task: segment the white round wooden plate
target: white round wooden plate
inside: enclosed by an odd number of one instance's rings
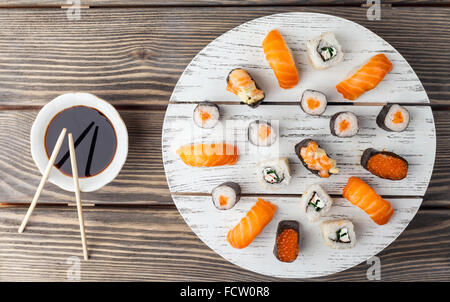
[[[324,276],[347,269],[364,261],[377,254],[398,237],[416,214],[429,183],[434,163],[436,144],[434,122],[427,95],[419,79],[406,61],[392,46],[372,32],[353,22],[330,15],[298,12],[272,15],[249,21],[220,36],[198,53],[185,70],[174,90],[165,117],[162,139],[163,157],[167,180],[176,206],[187,223],[201,240],[225,259],[248,270],[271,276],[301,278]],[[349,218],[355,223],[357,246],[349,250],[333,250],[323,244],[318,224],[312,224],[301,214],[299,204],[301,195],[308,186],[314,183],[320,184],[331,194],[341,195],[342,189],[350,176],[358,176],[366,181],[379,193],[392,203],[395,213],[387,225],[378,226],[361,210],[342,198],[337,197],[330,213],[323,220],[335,218]],[[329,102],[345,102],[335,88],[336,84],[347,77],[350,72],[377,53],[385,53],[394,65],[393,69],[376,88],[360,97],[355,103],[329,105],[322,117],[307,116],[299,107],[299,100],[303,89],[315,89],[326,93]],[[279,29],[293,53],[300,75],[300,82],[295,88],[287,90],[281,89],[264,56],[261,44],[266,34],[273,28]],[[238,146],[240,157],[237,165],[206,168],[187,167],[174,152],[183,144],[227,141]],[[236,225],[256,201],[258,196],[277,205],[278,209],[272,221],[248,248],[240,250],[232,248],[226,240],[227,231]],[[392,151],[401,155],[409,161],[408,177],[400,181],[383,180],[374,176],[362,168],[359,163],[362,152],[370,147]],[[294,153],[294,145],[305,138],[315,138],[338,163],[341,172],[325,180],[312,174],[304,168]],[[345,51],[345,61],[328,70],[315,71],[306,58],[306,42],[326,31],[333,31]],[[235,67],[246,68],[266,94],[265,103],[255,109],[239,104],[236,96],[226,91],[226,75]],[[300,255],[293,263],[280,263],[273,255],[276,228],[280,220],[293,219],[300,221]],[[255,176],[255,164],[272,157],[287,157],[290,163],[292,178],[290,184],[276,191],[261,187]],[[407,103],[412,118],[406,131],[399,133],[386,132],[376,125],[375,119],[381,107],[372,103]],[[256,148],[248,143],[246,135],[248,123],[256,119],[270,120],[278,132],[278,142],[272,147]],[[225,181],[235,181],[241,185],[243,196],[232,210],[220,211],[215,208],[209,195],[212,189]],[[329,119],[334,113],[346,110],[354,112],[359,117],[360,131],[357,136],[345,139],[334,137],[329,132]],[[196,102],[206,100],[220,102],[221,121],[214,129],[200,129],[193,124],[192,115]]]

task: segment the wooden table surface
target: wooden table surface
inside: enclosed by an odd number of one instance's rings
[[[231,0],[82,0],[81,20],[68,20],[64,0],[0,0],[0,202],[4,204],[0,208],[0,281],[66,281],[69,267],[68,257],[82,255],[74,196],[48,183],[24,234],[18,234],[17,229],[39,182],[40,175],[31,157],[29,139],[31,125],[39,109],[50,100],[63,93],[78,91],[90,92],[111,102],[120,112],[129,130],[130,140],[128,160],[117,179],[96,193],[83,193],[86,230],[91,259],[81,262],[81,281],[273,281],[284,280],[256,274],[232,265],[204,245],[183,221],[172,201],[165,178],[161,155],[161,131],[166,107],[173,88],[185,67],[195,55],[214,38],[242,23],[261,16],[282,12],[301,11],[328,13],[352,20],[372,30],[393,45],[409,62],[421,80],[430,98],[437,131],[437,152],[433,176],[419,212],[401,236],[380,254],[382,281],[450,281],[450,106],[450,1],[391,0],[383,2],[380,21],[367,21],[365,1],[281,0],[275,7],[270,0],[235,1]],[[315,280],[364,281],[369,264],[362,263],[352,269]]]

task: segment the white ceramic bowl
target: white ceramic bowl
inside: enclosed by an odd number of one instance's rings
[[[94,191],[102,187],[110,182],[118,175],[126,160],[128,152],[128,133],[125,124],[116,109],[107,102],[89,93],[69,93],[57,97],[43,107],[37,116],[32,126],[30,137],[32,158],[42,174],[47,166],[49,158],[46,153],[45,146],[45,136],[47,127],[55,115],[68,108],[76,106],[87,106],[95,109],[103,113],[110,121],[116,133],[117,139],[117,149],[112,161],[103,171],[96,175],[86,178],[79,178],[80,190],[84,192]],[[52,183],[65,190],[74,192],[74,187],[72,178],[64,174],[53,166],[48,180]]]

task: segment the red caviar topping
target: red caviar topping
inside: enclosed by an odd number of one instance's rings
[[[298,234],[294,229],[286,229],[281,232],[281,234],[277,237],[276,242],[278,250],[278,259],[283,262],[290,262],[294,261],[297,257],[299,253]]]

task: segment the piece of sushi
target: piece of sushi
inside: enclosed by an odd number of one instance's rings
[[[284,220],[279,222],[276,234],[276,238],[273,252],[275,256],[279,261],[288,263],[294,261],[298,257],[299,251],[300,238],[299,229],[299,223],[294,220]]]
[[[240,221],[237,225],[228,232],[227,236],[227,240],[232,247],[239,249],[245,248],[260,234],[267,224],[271,222],[278,207],[267,201],[258,198],[258,200],[249,211]]]
[[[346,219],[339,219],[335,220],[331,220],[327,221],[321,223],[320,227],[323,239],[325,244],[331,248],[338,249],[346,249],[353,248],[356,243],[356,237],[353,224],[350,220]]]
[[[402,157],[392,152],[384,151],[379,151],[372,148],[367,148],[363,153],[361,160],[361,165],[372,174],[377,176],[381,178],[393,180],[399,180],[403,179],[407,176],[408,168],[408,162]]]
[[[298,70],[295,65],[294,59],[291,52],[284,39],[278,30],[274,29],[269,32],[263,41],[262,45],[266,59],[273,71],[276,77],[281,88],[286,89],[292,88],[298,84],[299,80]]]
[[[217,209],[222,210],[227,210],[232,208],[240,199],[241,189],[238,183],[232,182],[226,182],[219,185],[212,190],[212,199],[214,204]]]
[[[224,143],[211,144],[190,144],[182,146],[176,151],[182,161],[186,164],[193,167],[209,167],[227,165],[233,165],[237,162],[239,157],[237,147],[233,145]]]
[[[301,211],[305,213],[309,221],[314,222],[318,220],[322,216],[326,214],[330,209],[333,203],[333,200],[327,193],[320,185],[312,184],[314,185],[309,186],[302,196],[300,206],[301,204]]]
[[[383,129],[387,131],[399,132],[404,131],[407,127],[409,123],[410,119],[410,115],[408,110],[402,106],[398,104],[388,104],[383,107],[377,117],[376,121],[378,126]]]
[[[326,69],[336,65],[344,60],[344,55],[341,46],[332,32],[326,32],[315,38],[307,42],[307,54],[310,61],[312,65],[315,69],[320,70]]]
[[[303,92],[301,100],[301,107],[304,112],[310,115],[320,115],[324,113],[326,109],[327,105],[327,100],[325,95],[321,92],[313,90],[308,89]]]
[[[198,104],[195,108],[193,114],[193,119],[195,124],[199,127],[207,129],[214,128],[218,122],[220,117],[219,108],[216,104],[209,102],[205,101]]]
[[[384,54],[379,54],[374,56],[355,73],[352,76],[341,82],[336,86],[337,91],[342,94],[345,99],[351,100],[355,100],[364,93],[376,87],[392,69],[393,67],[392,63],[389,60]]]
[[[343,190],[343,197],[366,212],[370,217],[373,221],[379,225],[384,225],[389,221],[393,214],[394,210],[391,204],[376,193],[374,189],[358,177],[350,177],[346,185]]]
[[[259,89],[256,83],[251,76],[247,71],[241,68],[236,68],[231,71],[228,75],[226,79],[227,84],[226,89],[239,97],[242,102],[254,108],[258,106],[264,99],[265,95],[263,91]]]
[[[269,122],[264,121],[260,120],[257,120],[250,123],[248,127],[248,138],[250,143],[257,146],[271,146],[276,140],[276,134],[273,128]]]
[[[332,135],[343,138],[347,138],[356,135],[359,130],[358,120],[356,115],[351,112],[346,111],[344,112],[339,112],[334,114],[330,120],[330,130]]]
[[[272,189],[277,189],[281,186],[284,186],[289,184],[291,178],[289,164],[287,158],[279,158],[262,162],[257,165],[257,177],[260,182],[264,187]]]
[[[339,169],[336,166],[336,161],[328,157],[325,150],[320,147],[316,141],[309,139],[305,139],[295,145],[295,152],[307,170],[320,177],[326,178],[330,176],[330,174],[335,174],[339,173]]]

